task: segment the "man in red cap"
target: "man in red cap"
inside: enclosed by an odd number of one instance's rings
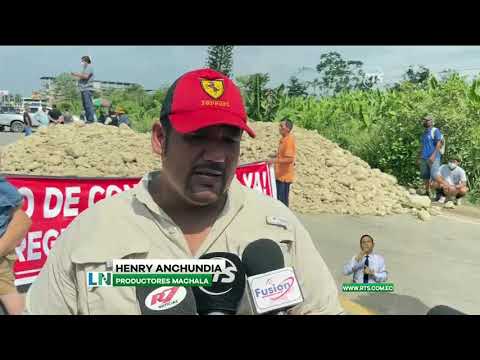
[[[131,289],[122,287],[105,287],[89,288],[85,280],[89,271],[98,272],[113,270],[108,265],[113,259],[128,258],[155,259],[190,259],[214,252],[230,252],[240,257],[247,245],[258,239],[266,238],[276,241],[283,250],[286,266],[294,266],[305,301],[289,310],[291,314],[342,314],[335,282],[306,230],[292,212],[275,199],[241,185],[235,177],[240,151],[240,141],[244,131],[254,138],[255,133],[248,125],[242,97],[238,88],[228,77],[210,69],[202,69],[183,74],[168,90],[158,122],[153,125],[151,139],[153,151],[162,158],[162,170],[148,173],[135,188],[101,201],[78,216],[58,238],[39,276],[29,290],[26,301],[28,314],[140,314],[142,306]],[[185,294],[163,305],[153,310],[161,314],[164,309],[183,311]],[[246,294],[237,307],[236,314],[253,314]],[[230,276],[220,277],[216,280],[228,289]]]

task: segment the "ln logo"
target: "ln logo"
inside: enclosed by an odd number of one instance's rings
[[[112,272],[87,272],[87,286],[88,288],[97,287],[112,287],[113,285],[112,276]]]

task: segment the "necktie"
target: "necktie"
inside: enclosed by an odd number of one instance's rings
[[[368,283],[368,274],[365,274],[364,272],[363,279],[363,283]],[[369,257],[367,254],[366,259],[364,264],[367,268],[369,265]]]

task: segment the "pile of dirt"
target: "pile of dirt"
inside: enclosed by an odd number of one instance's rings
[[[377,215],[382,216],[390,214],[411,212],[417,214],[416,208],[430,210],[430,200],[426,197],[412,195],[404,188],[398,185],[396,177],[383,173],[377,169],[373,169],[364,161],[313,131],[298,128],[294,128],[293,133],[296,139],[297,148],[296,171],[296,180],[291,187],[290,198],[290,207],[298,212],[315,214],[322,213],[331,213],[361,215]],[[255,123],[253,126],[257,134],[256,140],[245,137],[241,150],[241,157],[244,162],[256,161],[267,158],[269,154],[276,153],[279,141],[278,124],[272,123]]]
[[[76,122],[72,124],[52,126],[42,128],[31,136],[23,138],[3,149],[1,167],[3,172],[33,175],[46,175],[92,177],[139,177],[149,170],[161,167],[161,160],[152,153],[149,134],[141,134],[135,132],[125,125],[120,127],[108,126],[98,123],[87,125],[82,122]]]
[[[410,194],[406,189],[398,185],[395,178],[376,169],[371,169],[367,163],[313,131],[294,128],[297,146],[296,174],[297,178],[291,189],[290,201],[293,211],[312,214],[327,213],[366,215],[383,215],[411,212],[417,215],[423,220],[428,220],[426,213],[436,215],[431,210],[430,200],[426,197]],[[4,148],[1,163],[3,172],[35,175],[123,177],[139,177],[148,171],[161,168],[160,158],[152,153],[149,134],[140,134],[123,125],[119,128],[100,124],[86,125],[81,122],[68,125],[54,126],[41,129],[36,133]],[[257,138],[252,139],[245,135],[242,141],[240,163],[247,163],[266,159],[277,150],[279,140],[278,123],[251,123],[257,134]]]

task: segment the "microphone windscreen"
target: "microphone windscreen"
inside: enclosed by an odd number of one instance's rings
[[[268,239],[260,239],[250,243],[243,252],[242,257],[242,261],[246,269],[247,275],[248,277],[269,272],[275,270],[280,269],[284,267],[284,257],[281,248],[275,241]]]
[[[192,289],[195,296],[196,303],[199,314],[221,313],[230,314],[235,314],[245,291],[246,281],[245,276],[246,276],[244,267],[239,257],[235,254],[224,252],[215,252],[202,255],[199,259],[208,259],[225,260],[226,266],[222,274],[214,274],[211,287],[193,287]]]
[[[440,305],[434,307],[428,311],[427,315],[467,315],[457,310],[444,305]]]

